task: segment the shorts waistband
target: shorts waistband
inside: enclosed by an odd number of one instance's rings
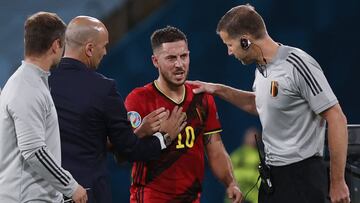
[[[269,165],[270,168],[274,168],[275,169],[279,168],[279,169],[281,168],[296,167],[309,163],[316,161],[322,161],[323,159],[323,157],[321,156],[315,155],[313,156],[312,156],[303,160],[293,163],[286,165],[281,166],[277,166]]]

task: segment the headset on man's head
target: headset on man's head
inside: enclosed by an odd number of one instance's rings
[[[240,40],[240,44],[243,50],[245,50],[249,49],[249,48],[251,44],[250,40],[245,38],[241,38]]]

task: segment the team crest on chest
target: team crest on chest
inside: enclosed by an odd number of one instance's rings
[[[127,113],[128,119],[130,122],[133,128],[136,128],[140,126],[141,122],[141,117],[139,113],[135,111],[130,111]]]
[[[278,94],[278,82],[276,81],[271,81],[270,93],[272,97],[276,97]]]

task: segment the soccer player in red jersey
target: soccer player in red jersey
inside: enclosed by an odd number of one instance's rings
[[[192,90],[194,86],[185,83],[188,74],[190,61],[187,40],[185,34],[176,28],[168,26],[154,32],[151,37],[151,42],[153,51],[152,62],[159,72],[157,80],[142,87],[134,89],[128,96],[125,103],[128,113],[129,120],[135,129],[141,124],[144,117],[154,110],[163,107],[171,111],[176,106],[181,106],[187,117],[187,125],[174,142],[164,143],[169,146],[163,151],[159,159],[146,162],[135,162],[132,171],[132,181],[130,202],[135,203],[139,202],[152,203],[200,202],[201,186],[204,174],[204,149],[211,168],[216,177],[226,186],[228,195],[234,202],[239,203],[242,199],[242,194],[234,178],[231,161],[224,147],[219,133],[222,131],[213,97],[209,93],[194,95]],[[153,121],[152,125],[160,125],[161,121]]]

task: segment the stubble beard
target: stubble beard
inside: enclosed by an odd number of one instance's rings
[[[188,70],[185,74],[184,80],[179,83],[175,82],[170,79],[171,77],[172,76],[168,77],[163,74],[162,73],[162,77],[169,87],[169,88],[173,89],[178,88],[184,85],[186,80],[187,80],[188,74]],[[175,78],[174,80],[176,81]]]

